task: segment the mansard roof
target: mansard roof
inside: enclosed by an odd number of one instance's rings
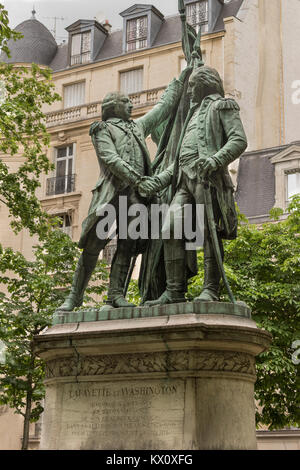
[[[57,51],[57,44],[51,32],[39,21],[38,22],[34,17],[19,24],[15,29],[23,35],[22,39],[15,41],[12,40],[8,41],[8,46],[12,57],[7,58],[6,54],[2,53],[0,59],[1,60],[8,63],[36,63],[40,65],[50,65]]]
[[[23,32],[24,38],[18,41],[9,43],[12,56],[9,60],[3,53],[0,60],[13,63],[22,62],[28,63],[35,62],[39,64],[49,65],[55,71],[63,70],[69,67],[69,63],[68,56],[69,52],[68,45],[64,44],[57,46],[55,39],[47,28],[34,18],[21,23],[15,30]],[[138,16],[150,11],[152,11],[162,19],[160,28],[150,48],[181,42],[181,23],[179,15],[170,16],[165,18],[153,5],[145,4],[136,4],[121,13],[123,17],[131,17],[136,14]],[[106,37],[98,53],[94,59],[94,62],[105,60],[121,56],[125,54],[123,46],[123,30],[112,31],[109,35],[104,27],[94,20],[78,20],[65,29],[69,32],[75,31],[78,28],[86,27],[90,25],[95,25],[106,33]],[[231,2],[223,4],[219,17],[216,22],[213,32],[218,32],[224,30],[224,18],[237,15],[244,0],[231,0]]]
[[[236,201],[241,212],[247,216],[252,223],[259,223],[268,220],[269,212],[274,206],[276,197],[275,190],[275,164],[283,160],[299,158],[300,142],[294,142],[289,144],[261,150],[247,152],[240,158],[237,181]],[[297,149],[297,156],[293,154]]]
[[[237,183],[236,201],[240,210],[247,218],[256,219],[263,217],[263,220],[267,220],[269,212],[273,207],[275,203],[275,176],[274,167],[270,160],[279,149],[275,148],[245,153],[240,159],[238,172]]]
[[[120,16],[125,17],[134,15],[139,16],[144,14],[151,10],[158,16],[163,20],[164,16],[155,6],[147,4],[135,4],[127,9],[120,13]]]
[[[98,21],[94,20],[83,19],[79,19],[66,28],[65,27],[66,31],[71,32],[75,31],[82,28],[86,28],[90,27],[95,26],[100,29],[100,30],[106,34],[107,34],[107,32],[103,25],[101,25]]]

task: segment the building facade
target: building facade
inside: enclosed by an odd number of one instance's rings
[[[38,196],[46,212],[61,217],[61,227],[75,242],[79,240],[82,222],[87,213],[91,198],[91,191],[99,176],[98,164],[89,134],[89,127],[93,121],[101,119],[101,101],[108,92],[119,91],[129,94],[134,105],[133,118],[141,117],[156,104],[169,82],[180,74],[185,65],[181,44],[181,24],[179,15],[164,17],[156,5],[136,4],[120,13],[123,19],[123,29],[115,31],[108,21],[100,24],[95,19],[79,20],[66,28],[69,36],[68,42],[58,45],[51,34],[34,14],[15,29],[23,33],[23,40],[10,44],[11,54],[9,61],[15,64],[27,64],[33,62],[52,68],[56,91],[62,96],[62,101],[44,109],[51,140],[48,156],[55,166],[52,174],[42,176]],[[187,21],[197,29],[203,28],[202,49],[205,63],[217,69],[224,80],[226,95],[237,100],[241,108],[241,115],[249,142],[248,152],[230,167],[232,177],[237,186],[237,199],[242,211],[256,222],[267,216],[268,212],[275,204],[285,208],[289,193],[300,190],[300,141],[299,129],[300,107],[300,63],[297,57],[299,47],[300,5],[299,0],[187,0]],[[25,230],[15,237],[8,226],[8,213],[0,201],[0,240],[3,246],[10,246],[30,258],[33,241]],[[19,448],[21,429],[19,420],[13,442],[2,429],[11,412],[6,409],[0,412],[0,448]],[[10,162],[11,170],[18,166],[22,158],[18,155],[13,158],[0,156]],[[150,138],[146,141],[153,158],[157,149]],[[114,246],[105,249],[105,258],[110,261]],[[258,186],[262,194],[261,198],[257,191]],[[300,446],[299,434],[296,443]],[[259,442],[265,438],[261,434]]]

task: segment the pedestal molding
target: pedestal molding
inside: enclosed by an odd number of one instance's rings
[[[61,377],[96,376],[119,376],[131,374],[149,374],[155,372],[161,372],[165,374],[172,372],[184,372],[188,376],[190,372],[205,371],[216,371],[226,373],[238,373],[241,375],[250,375],[252,378],[256,376],[255,370],[254,357],[250,354],[226,351],[221,351],[184,350],[180,351],[159,352],[136,354],[120,354],[110,355],[88,356],[79,355],[56,359],[47,362],[46,369],[46,379]]]
[[[57,325],[44,332],[35,339],[35,352],[46,362],[46,397],[41,446],[41,450],[136,450],[141,449],[206,450],[248,450],[256,448],[254,390],[254,383],[256,379],[255,356],[266,350],[270,342],[271,334],[259,329],[251,319],[219,314],[215,315],[181,314],[162,317]]]

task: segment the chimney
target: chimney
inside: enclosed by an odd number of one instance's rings
[[[110,20],[105,20],[105,21],[102,25],[106,30],[108,33],[109,35],[111,32],[112,27],[111,25],[109,21]]]

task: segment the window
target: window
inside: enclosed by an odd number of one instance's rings
[[[275,181],[275,207],[281,207],[282,209],[286,209],[290,202],[292,196],[299,193],[300,195],[300,145],[297,143],[293,143],[287,146],[284,146],[280,152],[273,155],[270,160],[271,164],[274,165]]]
[[[60,227],[59,225],[60,230],[70,237],[71,239],[72,235],[72,218],[70,214],[64,214],[56,216],[60,219]]]
[[[56,176],[47,180],[46,196],[58,195],[73,192],[75,191],[75,185],[74,162],[74,149],[75,145],[73,144],[67,146],[56,148],[56,160],[55,164],[56,168]]]
[[[121,72],[120,75],[120,91],[125,94],[130,94],[137,93],[143,90],[143,69],[136,69],[131,71]]]
[[[199,30],[201,24],[202,32],[208,32],[208,0],[199,0],[201,1],[194,2],[186,5],[187,21],[190,25],[194,27],[197,33]]]
[[[71,51],[71,65],[81,64],[91,61],[91,31],[82,33],[76,34],[72,36]]]
[[[80,82],[82,83],[78,83],[64,86],[64,108],[74,107],[75,106],[79,106],[85,103],[85,82]]]
[[[286,172],[287,176],[287,202],[289,202],[292,197],[297,194],[300,194],[300,169],[296,169],[294,170],[290,170]]]
[[[147,47],[148,22],[147,15],[142,17],[138,18],[127,21],[127,31],[126,35],[127,49],[128,52],[133,51]]]

